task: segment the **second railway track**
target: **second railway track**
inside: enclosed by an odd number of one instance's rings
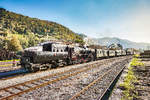
[[[50,84],[57,82],[61,80],[63,80],[76,75],[80,73],[82,73],[95,68],[98,68],[99,66],[104,64],[104,62],[98,63],[99,62],[95,62],[97,63],[85,65],[88,67],[83,66],[78,68],[73,68],[69,70],[63,72],[57,73],[42,77],[28,81],[21,83],[13,85],[3,88],[0,89],[0,99],[3,100],[8,99],[12,99],[14,97],[22,94],[36,89],[47,85]],[[110,59],[112,60],[107,60],[108,62],[112,62],[116,60],[114,59]]]
[[[111,68],[105,72],[96,79],[89,84],[80,91],[71,97],[69,100],[102,100],[102,99],[104,96],[106,92],[109,88],[111,84],[112,84],[115,79],[124,68],[126,63],[127,63],[126,61],[124,62],[120,62],[115,65],[115,67]],[[104,98],[103,100],[105,100]]]

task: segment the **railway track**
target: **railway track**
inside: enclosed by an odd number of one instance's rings
[[[2,80],[6,80],[13,79],[19,77],[24,77],[25,75],[29,75],[36,74],[34,73],[20,73],[22,74],[18,73],[20,74],[14,73],[7,76],[3,77],[0,76],[1,81]],[[67,67],[73,66],[75,65],[70,65],[68,66],[64,66]],[[42,71],[40,71],[36,72],[36,73],[40,73]],[[47,69],[49,70],[45,70],[48,71],[53,69]],[[57,68],[55,68],[57,69],[61,68],[59,67]],[[78,65],[80,64],[75,64]],[[112,57],[111,59],[113,59]],[[54,69],[54,70],[55,70],[55,69]]]
[[[14,85],[3,88],[0,89],[0,100],[12,99],[14,97],[22,94],[36,89],[47,85],[50,84],[54,83],[58,81],[63,80],[72,76],[74,76],[80,73],[93,69],[100,66],[101,65],[105,64],[101,62],[102,63],[95,62],[97,63],[92,64],[88,64],[87,67],[83,66],[78,68],[73,68],[69,70],[62,72],[53,74],[39,78],[33,80],[27,81],[23,83],[21,83]],[[109,63],[110,62],[114,61],[114,59],[109,60],[108,58]]]
[[[35,74],[35,72],[32,72],[28,73],[20,73],[22,74],[18,73],[20,74],[14,73],[4,77],[1,77],[1,74],[0,76],[0,80],[6,80],[13,79],[18,77],[22,77],[26,75],[26,76],[29,75],[27,76],[34,74]],[[60,68],[62,67],[57,67],[56,69],[52,69],[42,70],[44,73],[44,71],[55,70]],[[68,66],[64,66],[67,67],[73,66],[75,65],[70,65]],[[41,72],[42,71],[37,71],[36,74]],[[78,65],[80,64],[75,64]],[[3,73],[4,73],[4,72],[3,71]],[[10,76],[11,76],[11,77],[10,78]]]
[[[96,79],[86,86],[80,91],[71,97],[69,100],[107,100],[103,98],[106,94],[108,90],[109,92],[109,88],[112,84],[118,75],[122,72],[125,67],[125,64],[127,64],[127,62],[123,62],[116,64],[114,69],[114,67],[108,70],[104,73],[101,75]]]
[[[24,77],[25,75],[28,76],[35,74],[35,72],[31,73],[23,73],[19,74],[15,73],[9,75],[9,76],[2,77],[2,79],[0,76],[0,80],[6,80],[13,79],[19,77]],[[44,71],[46,71],[55,70],[60,68],[62,67],[58,67],[55,69],[48,69]],[[75,65],[68,65],[70,66],[64,66],[66,67],[70,67]],[[41,73],[41,71],[37,71],[36,74],[39,73]],[[10,75],[12,76],[10,77],[9,78]],[[80,64],[75,64],[78,65]],[[42,71],[44,72],[43,69]]]
[[[47,85],[58,81],[61,80],[62,80],[69,77],[76,75],[80,73],[91,69],[97,67],[103,63],[97,64],[96,62],[96,65],[92,64],[93,65],[88,65],[87,67],[83,66],[85,67],[75,68],[64,72],[58,73],[51,75],[40,78],[38,78],[34,80],[29,81],[22,83],[11,86],[4,88],[0,89],[0,92],[4,92],[0,95],[0,98],[1,100],[10,99],[15,96],[28,92],[33,90]],[[20,91],[16,93],[11,91],[11,90],[15,89],[19,90]],[[3,94],[9,94],[9,96],[3,96]],[[23,89],[21,88],[22,86],[27,88],[28,89]],[[30,86],[31,85],[33,86]]]

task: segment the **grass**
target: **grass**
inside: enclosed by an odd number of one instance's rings
[[[8,67],[13,65],[13,63],[9,64],[5,63],[7,64],[3,63],[5,64],[0,65],[0,67]],[[0,61],[1,62],[12,62],[13,60],[2,60],[4,61]],[[15,61],[20,61],[20,59],[14,59],[16,60]]]
[[[124,97],[123,95],[122,100],[133,100],[133,98],[137,98],[137,94],[135,90],[134,83],[137,82],[137,78],[135,76],[133,71],[133,67],[129,66],[128,69],[127,75],[126,75],[123,83],[119,85],[121,86],[120,87],[124,88],[123,89],[123,91]]]
[[[1,62],[10,62],[14,60],[2,60],[4,61],[0,61]],[[20,59],[15,59],[15,61],[20,61]]]
[[[144,66],[144,63],[141,62],[141,59],[135,58],[134,57],[130,63],[130,66],[134,67],[135,66]]]
[[[134,98],[138,98],[138,92],[135,90],[134,83],[138,82],[138,81],[134,73],[134,67],[137,66],[144,66],[144,65],[141,61],[141,60],[137,58],[137,55],[135,58],[135,55],[133,59],[132,59],[128,68],[128,71],[124,79],[124,82],[120,84],[120,86],[123,90],[123,95],[124,95],[121,100],[133,100]]]
[[[139,54],[135,54],[133,57],[137,58],[141,56]]]

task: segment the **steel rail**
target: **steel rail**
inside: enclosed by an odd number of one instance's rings
[[[22,77],[26,75],[30,75],[35,74],[35,73],[29,73],[25,74],[19,74],[14,76],[8,77],[7,76],[3,78],[0,79],[2,80],[6,80],[15,78],[20,77]],[[81,65],[79,64],[73,64],[75,65],[64,66],[66,67],[70,67],[76,65]],[[49,69],[45,71],[52,70],[56,70],[54,69]],[[110,60],[114,60],[112,59],[106,59],[106,61]],[[40,71],[36,72],[36,73],[40,73],[42,71]],[[55,69],[59,69],[61,67],[58,67]],[[97,61],[93,63],[96,63],[100,60]],[[116,56],[115,60],[117,58]]]
[[[69,77],[74,76],[82,72],[84,72],[94,68],[99,67],[99,65],[102,65],[103,63],[101,64],[96,65],[98,66],[94,66],[94,64],[92,64],[87,67],[83,66],[85,67],[79,68],[75,68],[73,69],[75,70],[71,69],[67,71],[54,74],[40,78],[38,78],[34,80],[29,81],[22,83],[17,84],[15,85],[0,89],[0,91],[4,91],[8,92],[9,91],[8,89],[17,87],[18,86],[23,86],[28,87],[27,83],[28,84],[32,84],[33,83],[34,85],[34,82],[39,82],[37,81],[52,77],[58,75],[64,74],[68,72],[70,73],[69,74],[62,76],[52,80],[48,81],[32,87],[32,86],[30,87],[29,85],[29,89],[26,89],[21,91],[17,93],[12,93],[12,91],[9,92],[11,92],[10,94],[12,95],[2,98],[0,98],[2,100],[10,99],[15,96],[17,96],[24,93],[34,90],[41,87],[45,86],[49,84],[51,84],[58,81],[65,79]],[[76,71],[78,72],[71,73],[69,72],[74,72],[72,71]],[[21,90],[20,88],[19,90]]]
[[[87,71],[91,69],[93,69],[97,67],[101,67],[99,66],[104,64],[104,62],[100,62],[96,61],[96,62],[84,65],[81,67],[77,68],[73,68],[69,70],[53,74],[39,78],[24,82],[25,83],[21,83],[14,85],[3,88],[0,89],[0,91],[4,91],[6,94],[7,92],[11,95],[5,96],[0,95],[1,99],[0,97],[1,100],[12,99],[14,97],[22,94],[36,89],[47,85],[50,84],[51,84],[58,81],[63,80],[69,77],[74,76],[80,73]],[[11,89],[14,88],[18,90],[19,90],[21,91],[17,93],[9,90],[10,89]],[[17,87],[20,86],[26,87],[29,89],[24,89]],[[57,77],[52,80],[46,80],[52,78],[53,76]],[[110,59],[106,60],[107,61],[111,62],[112,60],[115,61],[112,59],[108,60]],[[35,86],[30,86],[30,85],[34,85]],[[66,75],[61,75],[64,74]],[[40,82],[43,81],[45,82]],[[95,65],[97,66],[94,66]],[[86,66],[88,67],[85,67]],[[71,73],[72,72],[74,73]]]
[[[26,75],[26,76],[29,75],[35,74],[36,73],[26,73],[28,74],[24,73],[26,74],[18,74],[18,76],[14,75],[16,76],[7,77],[7,76],[3,78],[0,79],[2,80],[6,80],[15,78],[20,77],[22,77]],[[58,67],[55,69],[49,69],[45,71],[54,70],[61,68],[62,67]],[[81,65],[79,64],[73,64],[75,65],[64,66],[66,67],[70,67],[76,65]],[[42,72],[41,71],[37,71],[36,74]],[[95,65],[98,61],[95,61],[97,62],[94,62]],[[88,62],[87,64],[89,64]],[[63,66],[63,68],[64,68],[64,67]]]
[[[98,81],[99,81],[108,73],[112,70],[114,69],[111,69],[109,70],[102,75],[92,82],[87,86],[80,91],[79,92],[69,99],[69,100],[73,100],[78,97],[84,92],[86,91]]]
[[[101,78],[104,78],[104,76],[109,75],[107,74],[115,69],[113,68],[111,69],[110,69],[104,73],[104,74],[99,76],[98,78],[93,81],[88,85],[85,87],[80,91],[70,98],[69,100],[73,100],[80,96],[80,95],[86,91],[95,84],[99,81],[103,79]],[[106,92],[108,88],[109,90],[110,85],[111,85],[114,80],[112,81],[111,82],[109,85],[109,86],[105,91],[102,96],[102,97],[98,97],[101,98],[97,100],[100,100]],[[121,71],[119,71],[119,73],[118,72],[115,78],[117,77],[120,72],[123,70],[125,66],[121,69]]]
[[[117,74],[115,78],[114,76],[114,78],[110,83],[101,96],[98,97],[98,100],[101,100],[103,98],[107,91],[110,87],[114,81],[123,70],[126,66],[125,66],[122,68],[121,69]]]

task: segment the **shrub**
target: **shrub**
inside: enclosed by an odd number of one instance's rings
[[[21,51],[22,49],[22,45],[21,47],[20,42],[17,37],[13,36],[12,37],[12,38],[9,42],[8,49],[11,51]]]
[[[135,58],[133,58],[130,64],[130,66],[144,66],[144,63],[141,62],[141,59]]]
[[[136,58],[133,58],[131,62],[129,68],[128,66],[128,71],[126,76],[125,77],[124,82],[120,84],[120,86],[123,90],[124,97],[123,95],[122,100],[133,100],[133,98],[137,98],[138,94],[135,90],[134,83],[137,82],[137,79],[135,75],[134,76],[133,66],[143,65],[143,63],[139,62],[140,60]]]

